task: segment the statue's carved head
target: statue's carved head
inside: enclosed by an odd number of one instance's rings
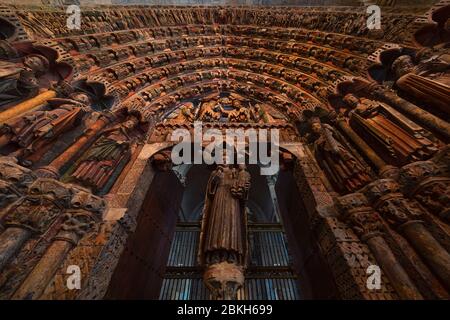
[[[310,119],[310,122],[311,130],[313,133],[320,134],[322,128],[322,124],[319,118],[318,117],[314,117]]]
[[[25,57],[23,63],[26,67],[30,68],[33,71],[40,74],[45,73],[49,68],[49,60],[45,57],[43,55],[37,54],[30,54]]]
[[[414,64],[412,59],[411,56],[407,55],[400,55],[392,64],[392,69],[397,77],[399,78],[408,73],[414,68]]]
[[[92,104],[93,100],[87,93],[81,92],[76,92],[72,94],[71,93],[70,98],[87,106],[89,106]]]
[[[355,95],[350,93],[350,94],[345,95],[343,98],[343,100],[348,106],[353,107],[357,107],[360,101],[360,99]]]

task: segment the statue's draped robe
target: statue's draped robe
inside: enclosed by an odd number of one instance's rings
[[[130,137],[124,127],[118,127],[109,129],[110,131],[105,131],[102,137],[97,140],[88,150],[77,164],[70,174],[69,180],[75,180],[80,182],[87,186],[92,187],[95,192],[110,187],[109,182],[116,172],[120,172],[129,160],[131,155],[130,146]]]
[[[423,63],[416,67],[414,71],[403,76],[396,81],[396,84],[399,88],[408,93],[415,98],[421,103],[438,109],[443,112],[448,116],[450,116],[450,69],[449,64],[437,61],[428,61],[430,62]]]
[[[10,137],[9,141],[15,143],[22,148],[26,148],[26,154],[31,153],[41,148],[49,142],[70,129],[74,127],[76,123],[86,113],[81,106],[65,104],[53,110],[47,111],[36,111],[26,115],[11,119],[1,126],[0,131],[0,136],[6,135]]]
[[[247,195],[249,185],[242,187],[244,192],[239,197],[234,194],[240,182],[237,170],[227,167],[221,169],[217,169],[212,173],[207,186],[207,192],[203,216],[202,227],[202,233],[199,253],[201,262],[205,263],[205,257],[221,252],[234,254],[239,264],[245,264],[246,248],[246,223],[244,199]]]
[[[325,172],[327,172],[327,176],[338,190],[351,192],[357,190],[362,187],[371,180],[366,168],[361,163],[358,159],[353,156],[340,135],[330,126],[322,123],[322,132],[319,138],[314,143],[314,147],[315,155],[320,165]]]
[[[363,98],[361,100],[365,108],[353,110],[350,114],[350,126],[370,144],[388,163],[401,166],[410,161],[417,161],[424,160],[432,156],[437,150],[436,146],[424,134],[424,130],[419,126],[390,107],[379,103],[375,103]]]

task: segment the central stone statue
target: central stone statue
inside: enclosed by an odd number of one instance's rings
[[[199,259],[201,264],[207,267],[204,276],[205,285],[210,289],[213,299],[222,300],[236,299],[237,290],[244,284],[243,268],[245,265],[247,252],[245,203],[247,199],[250,186],[250,175],[243,164],[236,168],[229,165],[220,164],[212,173],[209,179],[207,187],[200,239]]]

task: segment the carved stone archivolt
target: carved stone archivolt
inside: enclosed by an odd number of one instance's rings
[[[225,136],[227,129],[278,130],[282,171],[293,176],[303,208],[308,231],[318,249],[318,258],[328,264],[340,299],[417,299],[447,297],[450,287],[449,224],[450,174],[448,145],[450,140],[448,31],[445,26],[449,6],[441,3],[431,8],[383,8],[383,30],[368,30],[364,7],[298,7],[134,6],[83,7],[83,31],[68,29],[62,8],[16,6],[0,10],[0,298],[28,299],[51,298],[103,298],[129,238],[138,228],[139,215],[155,176],[173,173],[171,134],[185,128],[193,139],[196,122],[201,122],[201,130],[214,129]],[[251,179],[247,167],[224,164],[213,168],[206,191],[198,258],[204,281],[214,299],[234,299],[245,282],[247,263],[246,203]],[[84,278],[81,292],[70,291],[64,286],[67,266],[80,263]],[[366,268],[375,263],[382,269],[382,287],[377,292],[366,289]],[[187,178],[175,170],[183,183]]]

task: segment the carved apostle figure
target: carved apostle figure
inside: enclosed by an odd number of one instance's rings
[[[111,186],[115,179],[113,177],[119,174],[128,162],[131,156],[132,132],[139,123],[139,119],[131,114],[124,122],[103,131],[99,139],[88,149],[77,163],[68,171],[62,179],[66,181],[74,181],[92,189],[93,192],[104,194]]]
[[[22,100],[25,98],[31,97],[37,94],[39,90],[39,84],[36,76],[45,73],[49,67],[49,61],[44,56],[36,54],[25,56],[23,63],[23,65],[6,61],[0,61],[0,107]]]
[[[202,224],[202,234],[200,242],[200,260],[202,264],[210,265],[226,261],[226,262],[244,266],[246,253],[246,227],[245,202],[248,197],[248,193],[250,186],[250,175],[243,164],[237,169],[229,165],[224,165],[220,164],[212,173],[208,182]]]
[[[55,99],[48,102],[55,107],[53,110],[45,111],[40,110],[31,112],[19,117],[9,120],[0,126],[0,148],[9,144],[14,144],[19,148],[9,155],[25,160],[25,158],[46,145],[62,134],[75,126],[87,112],[91,100],[88,95],[81,93],[74,93],[70,99]]]
[[[400,166],[412,161],[424,160],[434,154],[437,150],[436,145],[425,136],[425,130],[389,106],[385,104],[367,99],[363,97],[359,98],[352,94],[348,94],[343,99],[352,110],[349,112],[350,126],[372,146],[385,160],[391,164]]]
[[[324,171],[336,189],[341,192],[352,192],[358,190],[366,184],[371,181],[368,170],[352,153],[342,136],[330,125],[321,123],[319,118],[314,117],[310,119],[311,129],[315,137],[314,146],[314,153],[320,166]]]
[[[16,159],[9,157],[0,157],[0,207],[5,208],[6,206],[25,194],[30,184],[34,181],[35,177],[31,170],[21,166],[17,164]],[[2,216],[2,211],[0,211],[0,221]]]
[[[437,108],[447,115],[450,115],[450,57],[447,53],[442,55],[436,55],[416,65],[415,66],[411,57],[407,55],[403,55],[397,58],[391,66],[396,76],[396,84],[399,88],[408,93],[413,97],[431,107]]]

